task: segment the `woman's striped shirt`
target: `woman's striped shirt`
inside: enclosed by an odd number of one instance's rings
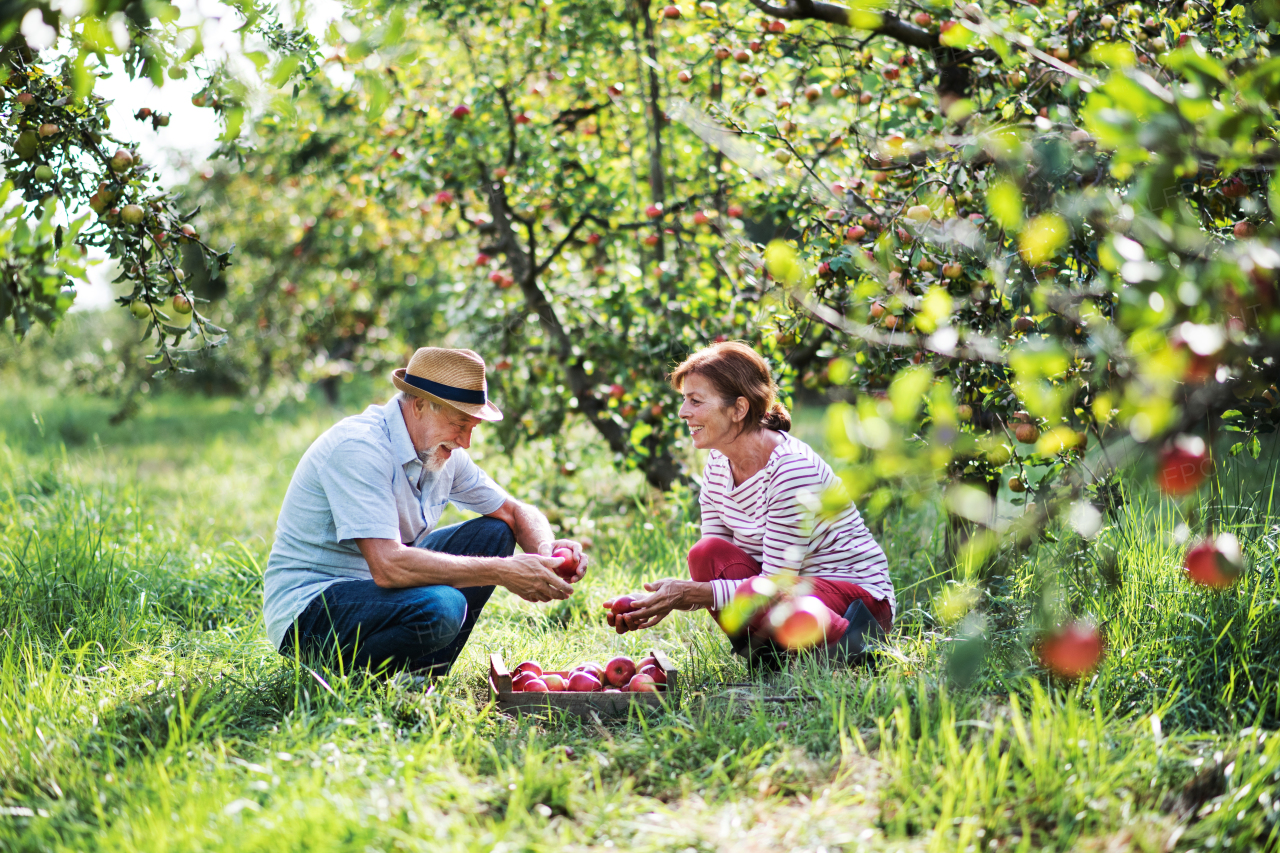
[[[824,490],[838,481],[833,471],[807,444],[784,432],[782,442],[773,450],[765,467],[735,487],[728,459],[717,451],[710,451],[701,492],[702,535],[726,539],[761,563],[764,575],[797,574],[859,584],[876,598],[896,607],[886,556],[852,504],[833,518],[819,520],[806,505],[813,507]],[[722,609],[728,604],[741,580],[712,580],[714,609]]]

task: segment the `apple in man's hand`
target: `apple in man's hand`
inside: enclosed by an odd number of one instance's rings
[[[579,565],[579,561],[572,550],[566,547],[559,547],[552,551],[551,557],[563,560],[562,564],[554,569],[558,575],[567,581],[571,581],[578,569]]]

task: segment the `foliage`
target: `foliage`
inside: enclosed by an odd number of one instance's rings
[[[41,222],[41,228],[5,229],[5,263],[0,281],[0,323],[12,317],[16,333],[23,337],[36,322],[52,327],[74,299],[75,266],[92,246],[118,262],[132,291],[119,302],[146,324],[146,337],[155,332],[156,349],[149,361],[171,370],[184,337],[205,348],[224,341],[224,330],[208,322],[187,285],[184,264],[216,279],[229,264],[230,255],[204,242],[190,222],[197,212],[159,185],[128,140],[112,133],[104,99],[93,90],[107,71],[107,56],[120,57],[130,77],[146,77],[159,86],[166,77],[182,80],[195,70],[205,84],[194,100],[215,110],[225,127],[223,154],[235,154],[246,110],[246,86],[219,62],[199,62],[203,49],[198,24],[178,26],[179,10],[168,2],[79,3],[60,11],[32,2],[11,3],[0,16],[0,88],[0,148],[12,187],[22,192],[7,217]],[[236,3],[251,50],[249,57],[279,86],[314,71],[314,42],[305,31],[285,31],[271,7]],[[170,123],[169,114],[144,108],[136,117],[157,129]],[[69,227],[49,222],[76,217]]]

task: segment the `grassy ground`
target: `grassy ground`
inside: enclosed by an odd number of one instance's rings
[[[478,453],[513,490],[547,505],[565,530],[592,538],[596,567],[569,602],[539,607],[496,593],[451,681],[434,696],[341,678],[323,683],[270,650],[260,624],[260,577],[281,496],[298,457],[337,414],[302,406],[268,419],[231,400],[160,396],[123,427],[108,427],[109,405],[10,391],[0,396],[0,850],[550,850],[568,849],[697,850],[1260,849],[1280,839],[1280,667],[1276,561],[1280,516],[1272,505],[1272,459],[1226,467],[1222,501],[1180,510],[1137,487],[1093,543],[1060,531],[983,583],[977,614],[954,625],[941,620],[940,526],[934,507],[892,509],[881,524],[900,599],[900,623],[877,676],[804,664],[755,684],[703,614],[675,614],[654,631],[618,637],[596,616],[604,597],[682,569],[684,549],[697,537],[681,499],[648,500],[634,478],[616,476],[582,438],[569,440],[582,468],[571,482],[551,472],[536,448],[513,459]],[[509,719],[489,707],[483,681],[488,651],[559,665],[657,646],[669,652],[688,680],[679,708],[617,722]],[[1027,649],[1035,619],[1048,607],[1094,617],[1107,628],[1110,655],[1092,679],[1074,687],[1054,683],[1034,667]],[[1200,519],[1215,513],[1245,541],[1251,572],[1231,591],[1214,595],[1187,587],[1179,573],[1185,510]],[[956,681],[957,663],[976,648],[981,664],[971,679]],[[1029,596],[1035,578],[1053,581],[1049,602]]]

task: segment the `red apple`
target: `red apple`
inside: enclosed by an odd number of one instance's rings
[[[807,100],[811,103],[821,97],[823,91],[821,86],[817,84],[810,84],[805,88],[804,93]]]
[[[548,673],[542,676],[542,680],[545,684],[548,690],[552,692],[563,692],[568,688],[564,677],[556,673]]]
[[[444,206],[452,204],[454,200],[454,194],[450,191],[446,190],[442,190],[435,195],[434,200],[436,204]]]
[[[625,390],[623,386],[615,383],[610,385],[608,391],[610,397],[614,399],[619,399],[624,396]]]
[[[571,673],[568,682],[568,690],[572,692],[600,692],[603,688],[601,680],[590,672],[581,670]]]
[[[926,12],[921,11],[916,13],[913,17],[913,21],[917,26],[928,28],[932,23],[932,17]]]
[[[586,241],[589,245],[594,246],[599,244],[601,240],[601,235],[597,233],[593,233],[586,236]]]
[[[768,619],[768,625],[775,640],[788,649],[795,650],[813,647],[823,642],[831,625],[830,610],[815,596],[802,596],[794,600],[783,602],[773,608]]]
[[[482,267],[487,265],[491,262],[492,258],[488,255],[484,253],[479,253],[474,262],[476,266]]]
[[[516,115],[514,119],[515,123],[521,125],[526,125],[531,123],[531,119],[526,113],[521,113]]]
[[[748,49],[753,53],[759,53],[763,51],[763,46],[761,42],[757,40],[752,40],[748,45]]]
[[[662,11],[663,17],[667,19],[678,19],[682,16],[679,7],[674,5],[667,5]]]
[[[753,94],[757,97],[763,97],[767,95],[768,91],[764,86],[756,86],[753,90]]]
[[[1105,651],[1104,640],[1096,627],[1087,623],[1073,622],[1058,628],[1043,638],[1040,643],[1039,656],[1043,665],[1061,678],[1076,679],[1089,673],[1100,663]]]
[[[900,70],[898,66],[888,65],[882,69],[882,73],[885,78],[891,81],[897,80],[900,75]]]
[[[657,205],[650,205],[645,208],[645,214],[648,218],[653,219],[660,218],[663,214],[663,208]]]
[[[493,283],[497,285],[502,286],[505,279],[505,274],[499,271],[495,271],[488,274],[488,279]]]
[[[1238,580],[1244,569],[1239,542],[1233,534],[1223,533],[1212,539],[1203,540],[1188,551],[1184,563],[1184,568],[1189,580],[1199,585],[1215,589],[1228,588]]]
[[[452,118],[459,120],[466,118],[471,112],[470,108],[465,105],[459,105],[452,110],[451,114]]]
[[[768,23],[768,31],[772,33],[783,33],[787,31],[787,26],[785,22],[780,20],[774,20]]]
[[[620,693],[625,691],[618,688],[607,688],[602,691],[605,693]]]
[[[640,674],[648,675],[656,684],[667,684],[667,679],[666,674],[655,663],[647,664],[639,669]]]
[[[1213,464],[1203,440],[1196,436],[1179,436],[1171,446],[1165,448],[1161,453],[1156,477],[1158,487],[1166,494],[1176,496],[1186,495],[1194,491],[1207,479],[1213,468]]]
[[[604,667],[599,663],[592,661],[586,661],[574,668],[578,671],[582,671],[590,673],[598,680],[604,682],[605,671]]]
[[[734,52],[733,57],[737,62],[745,64],[751,60],[751,53],[744,49],[740,49]]]
[[[612,686],[620,688],[628,683],[637,671],[636,665],[630,658],[623,656],[612,658],[605,666],[605,682]]]
[[[565,580],[570,580],[575,574],[578,568],[579,562],[571,549],[562,547],[553,550],[551,557],[563,559],[563,563],[554,570]]]
[[[729,58],[732,55],[730,49],[723,47],[718,47],[714,53],[715,58],[722,61]]]
[[[496,180],[501,180],[508,176],[509,172],[507,168],[501,166],[494,169],[492,175]]]
[[[657,667],[657,662],[655,657],[651,656],[647,656],[635,664],[638,672],[649,666]]]
[[[1242,220],[1235,223],[1233,227],[1233,233],[1236,238],[1241,239],[1246,239],[1254,236],[1257,232],[1256,226],[1252,223],[1246,220]]]
[[[832,273],[831,267],[829,263],[824,261],[819,264],[818,273],[821,278],[829,278]]]
[[[653,678],[647,674],[641,673],[636,675],[630,680],[626,686],[627,692],[646,692],[653,693],[658,691],[657,685]]]
[[[530,673],[537,678],[543,675],[543,669],[539,663],[530,660],[522,662],[515,667],[513,671],[514,674]]]
[[[677,75],[677,79],[682,83],[689,83],[692,79],[692,75],[689,71],[685,70],[680,70]]]
[[[730,204],[727,208],[727,212],[730,217],[737,218],[741,218],[744,212],[744,210],[742,206],[738,204]]]
[[[525,684],[523,688],[523,692],[545,693],[549,691],[549,687],[543,679],[534,677],[529,679]]]
[[[702,225],[707,223],[710,218],[706,212],[699,210],[693,215],[692,220],[696,225]]]
[[[845,231],[845,238],[846,242],[853,242],[861,240],[867,233],[866,229],[860,225],[852,225]]]
[[[649,234],[642,239],[642,243],[646,246],[651,247],[657,245],[659,241],[659,236],[656,234]]]
[[[513,691],[519,692],[524,690],[528,682],[539,677],[529,672],[517,673],[512,679],[512,685]]]
[[[1223,183],[1221,187],[1221,191],[1223,195],[1229,198],[1239,198],[1245,196],[1248,191],[1247,187],[1239,177],[1233,176]]]

